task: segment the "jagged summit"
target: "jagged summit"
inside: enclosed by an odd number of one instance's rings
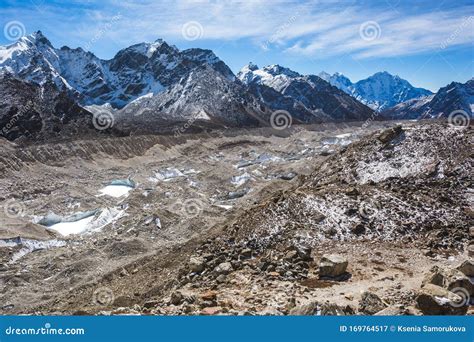
[[[393,107],[388,109],[382,113],[387,119],[423,119],[430,118],[449,117],[451,113],[457,113],[457,118],[460,124],[469,124],[473,115],[474,107],[474,80],[472,79],[465,83],[453,82],[444,87],[440,88],[437,93],[423,97],[403,102]],[[455,119],[450,120],[455,122]]]
[[[241,70],[249,70],[254,71],[258,69],[259,69],[258,65],[253,63],[254,62],[249,62],[248,64],[244,66]]]
[[[121,108],[136,99],[149,93],[157,94],[186,76],[192,71],[205,65],[209,65],[228,79],[236,78],[232,72],[212,51],[197,48],[180,51],[176,46],[167,44],[163,39],[158,39],[152,43],[141,43],[122,49],[111,60],[103,60],[97,57],[93,53],[85,51],[81,48],[72,49],[66,46],[59,49],[54,48],[40,30],[30,35],[21,38],[14,44],[0,48],[0,71],[12,73],[20,78],[42,84],[51,78],[59,88],[67,89],[82,105],[100,105],[108,103],[117,108]]]
[[[340,89],[349,94],[370,107],[375,110],[380,111],[394,106],[405,101],[426,96],[432,95],[432,92],[426,89],[414,87],[407,81],[397,75],[393,75],[386,71],[380,71],[367,78],[354,83],[348,78],[342,74],[336,72],[332,75],[322,71],[319,76]]]
[[[42,32],[43,31],[37,30],[39,31],[33,32],[32,34],[20,38],[19,41],[32,43],[33,44],[43,44],[47,45],[52,46],[50,42]]]
[[[305,122],[312,122],[311,120],[327,121],[336,120],[365,120],[372,114],[371,110],[351,97],[317,76],[313,75],[303,75],[286,67],[275,64],[264,67],[260,69],[254,65],[248,65],[243,67],[237,76],[243,83],[247,85],[260,100],[274,110],[283,109],[291,113],[299,120]]]

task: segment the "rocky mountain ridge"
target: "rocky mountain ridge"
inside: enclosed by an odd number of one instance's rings
[[[417,119],[446,118],[454,124],[464,126],[468,125],[472,117],[474,109],[474,78],[465,83],[453,82],[446,86],[441,88],[437,93],[426,97],[410,100],[399,104],[381,113],[386,119]]]
[[[254,64],[250,63],[237,74],[238,78],[250,88],[252,93],[273,110],[284,109],[295,114],[294,116],[301,121],[306,122],[315,118],[320,121],[363,121],[372,115],[372,110],[337,88],[315,75],[302,75],[290,69],[277,65],[266,66],[260,69]]]
[[[432,92],[426,89],[414,87],[407,81],[396,75],[392,75],[385,71],[383,72],[378,72],[367,78],[352,84],[349,78],[339,73],[331,75],[325,72],[321,72],[318,76],[365,104],[376,111],[381,111],[389,108],[406,101],[427,96],[432,95]]]

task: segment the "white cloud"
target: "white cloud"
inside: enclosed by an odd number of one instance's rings
[[[353,1],[266,1],[262,0],[244,1],[187,1],[183,0],[158,2],[149,0],[137,2],[105,0],[98,7],[93,4],[76,2],[74,8],[59,8],[45,2],[41,6],[41,17],[35,7],[21,10],[28,29],[35,30],[35,21],[44,26],[48,24],[58,39],[83,46],[94,37],[107,21],[120,13],[121,18],[106,35],[119,45],[124,46],[143,41],[152,41],[160,37],[176,43],[183,41],[182,26],[188,21],[198,21],[203,27],[202,39],[222,40],[248,39],[251,43],[264,48],[280,49],[290,54],[314,56],[328,56],[350,54],[357,58],[385,57],[409,55],[438,49],[442,46],[451,47],[461,45],[472,44],[474,40],[473,20],[466,22],[467,15],[474,12],[474,6],[463,6],[447,11],[415,12],[406,7],[395,9],[391,6],[369,6],[362,7]],[[376,21],[382,31],[376,40],[364,40],[359,33],[360,25],[368,21]],[[15,18],[15,9],[3,12],[4,17]]]

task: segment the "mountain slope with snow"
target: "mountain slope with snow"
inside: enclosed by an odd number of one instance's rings
[[[164,91],[167,87],[176,83],[195,69],[205,64],[211,67],[228,79],[236,78],[231,71],[211,50],[197,49],[190,49],[181,51],[160,39],[152,43],[140,43],[121,50],[110,60],[99,59],[95,55],[80,48],[74,49],[63,47],[59,49],[54,48],[46,37],[39,31],[28,36],[20,38],[16,43],[0,48],[0,71],[9,72],[20,78],[42,84],[51,80],[59,87],[67,90],[76,97],[84,105],[101,105],[109,102],[114,108],[122,108],[133,100],[149,93],[155,94]]]
[[[164,91],[154,95],[150,94],[133,101],[115,113],[116,118],[126,126],[146,130],[152,127],[184,124],[187,128],[194,124],[202,124],[212,127],[218,126],[223,127],[232,126],[239,127],[263,125],[268,126],[268,110],[238,82],[234,82],[210,66],[205,65],[194,70],[175,84],[170,86]]]
[[[348,94],[377,111],[381,111],[394,106],[400,103],[413,99],[432,95],[432,92],[426,89],[413,87],[409,82],[395,75],[395,76],[387,72],[379,72],[367,78],[354,83],[342,74],[336,73],[331,75],[322,71],[319,76]]]
[[[464,83],[453,82],[445,87],[441,88],[436,94],[419,99],[415,99],[401,103],[383,112],[382,115],[388,119],[425,119],[432,118],[449,117],[452,112],[459,111],[464,116],[464,120],[468,121],[472,118],[474,110],[474,78]]]
[[[242,68],[237,77],[251,89],[252,93],[258,97],[267,105],[274,110],[283,109],[289,111],[299,120],[303,122],[358,120],[365,120],[372,114],[372,110],[332,85],[315,75],[303,75],[284,67],[277,65],[266,66],[261,69],[251,63]]]

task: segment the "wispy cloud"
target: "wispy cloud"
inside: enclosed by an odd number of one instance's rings
[[[438,12],[402,17],[393,12],[389,14],[373,12],[369,15],[359,15],[355,12],[345,13],[350,15],[350,22],[345,18],[335,16],[333,20],[334,26],[328,29],[317,28],[304,37],[300,37],[297,42],[290,46],[287,51],[293,53],[310,55],[317,54],[326,56],[344,54],[351,54],[356,58],[387,57],[411,55],[422,52],[438,50],[448,39],[451,46],[465,45],[474,43],[474,21],[472,16],[466,16],[466,13],[473,13],[473,7],[444,12]],[[360,28],[367,20],[375,22],[379,31],[376,39],[368,40],[361,36]],[[454,37],[455,32],[459,33]]]
[[[400,2],[366,1],[366,5],[353,1],[266,1],[262,0],[244,1],[147,1],[134,2],[107,0],[100,2],[68,2],[72,9],[53,1],[32,0],[35,5],[22,9],[22,16],[31,28],[37,23],[43,27],[47,25],[57,36],[66,35],[63,41],[73,41],[82,47],[93,38],[106,22],[120,14],[120,18],[106,36],[122,46],[142,41],[152,41],[159,37],[178,43],[183,40],[182,28],[187,22],[196,21],[203,27],[202,40],[226,40],[247,39],[263,49],[278,49],[289,54],[313,56],[329,56],[347,54],[359,59],[410,55],[438,49],[442,46],[449,47],[472,44],[474,40],[473,20],[466,22],[474,11],[474,5],[464,4],[450,10],[441,11],[432,6],[414,11],[412,3],[402,6]],[[367,22],[376,22],[377,39],[366,39],[361,34],[361,25]],[[13,4],[2,10],[4,20],[17,19],[18,11]]]

